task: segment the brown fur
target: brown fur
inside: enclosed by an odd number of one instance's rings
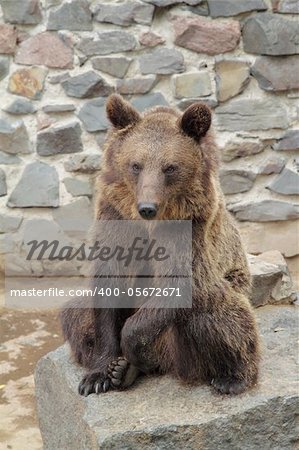
[[[136,205],[141,202],[152,202],[158,205],[157,220],[192,220],[193,280],[192,309],[159,309],[153,302],[152,307],[127,310],[76,309],[67,307],[62,313],[62,323],[65,337],[69,342],[76,360],[90,370],[82,382],[84,395],[94,392],[96,380],[106,378],[108,362],[122,355],[143,372],[159,371],[171,374],[189,384],[203,380],[213,384],[221,393],[239,393],[256,383],[258,370],[259,350],[257,330],[253,313],[248,298],[250,287],[250,278],[245,255],[235,223],[226,209],[218,178],[218,157],[213,135],[210,129],[211,111],[203,104],[191,105],[183,115],[168,107],[159,107],[148,111],[142,116],[118,96],[112,95],[108,101],[108,115],[114,127],[109,133],[104,151],[104,162],[98,185],[98,196],[96,204],[96,216],[99,222],[103,219],[141,219]],[[169,165],[174,165],[177,169],[170,177],[162,171]],[[138,175],[131,172],[132,163],[143,168]]]

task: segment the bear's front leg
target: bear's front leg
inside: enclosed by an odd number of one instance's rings
[[[95,308],[93,311],[94,315],[95,331],[95,341],[93,350],[92,363],[88,372],[83,378],[79,385],[79,394],[86,396],[92,393],[99,394],[115,388],[124,388],[134,381],[138,374],[130,366],[127,360],[122,357],[120,346],[120,337],[121,327],[130,312],[124,309],[105,309]]]

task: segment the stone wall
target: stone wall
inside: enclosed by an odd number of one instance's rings
[[[287,257],[292,271],[298,259],[299,176],[298,171],[299,128],[298,124],[299,104],[299,61],[298,0],[184,0],[103,1],[95,0],[0,0],[0,108],[0,236],[2,243],[6,232],[12,234],[0,251],[8,253],[8,261],[17,268],[19,254],[25,239],[49,227],[54,235],[70,238],[79,230],[72,229],[71,221],[82,231],[90,224],[94,181],[101,166],[101,147],[108,124],[105,115],[105,98],[115,90],[130,99],[139,110],[158,104],[168,104],[183,109],[195,100],[202,99],[214,109],[214,126],[222,157],[221,182],[226,195],[228,207],[237,218],[249,252],[256,254],[276,248]],[[41,262],[30,267],[31,272],[43,273],[47,268]]]

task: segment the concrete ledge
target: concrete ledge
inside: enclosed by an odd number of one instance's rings
[[[238,397],[228,397],[215,394],[209,386],[186,387],[166,376],[142,378],[131,390],[123,392],[111,392],[98,396],[94,394],[86,398],[77,395],[77,387],[83,371],[71,362],[67,346],[63,346],[42,358],[37,365],[35,376],[38,413],[45,450],[92,450],[96,449],[139,450],[199,449],[206,450],[294,450],[299,441],[299,431],[296,427],[296,413],[299,409],[297,352],[298,324],[298,306],[267,306],[256,310],[263,342],[263,357],[261,379],[258,387]]]

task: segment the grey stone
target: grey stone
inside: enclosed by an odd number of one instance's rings
[[[109,123],[106,114],[106,100],[102,98],[98,98],[93,100],[86,102],[80,110],[78,114],[79,119],[81,120],[83,124],[85,129],[90,132],[102,131],[107,129],[109,127]]]
[[[117,56],[107,57],[96,57],[91,60],[92,66],[95,70],[99,70],[108,74],[115,77],[122,78],[125,76],[133,59],[122,56]]]
[[[202,16],[209,16],[209,8],[207,2],[208,1],[202,0],[199,5],[195,6],[189,6],[187,5],[180,7],[184,10],[190,11],[192,13]]]
[[[234,169],[222,169],[220,172],[220,182],[222,190],[225,194],[233,194],[245,192],[249,191],[253,187],[254,181],[256,177],[256,173],[250,171]]]
[[[208,71],[200,71],[198,72],[193,72],[185,73],[180,75],[176,75],[173,77],[174,83],[174,93],[175,97],[179,99],[186,98],[192,98],[208,96],[212,93],[212,89],[210,77]]]
[[[154,6],[139,2],[132,1],[130,2],[122,3],[118,4],[100,3],[96,5],[94,12],[94,16],[96,21],[101,22],[105,22],[123,26],[128,26],[135,23],[146,25],[150,25],[152,21],[154,12]]]
[[[180,3],[184,3],[188,5],[198,5],[203,2],[201,1],[203,0],[143,0],[144,2],[152,4],[159,7],[165,7],[176,4]]]
[[[82,37],[77,47],[81,51],[87,56],[104,55],[108,55],[112,53],[116,53],[134,50],[137,45],[137,41],[133,35],[128,32],[120,30],[116,30],[112,31],[102,32],[96,34],[92,37]]]
[[[20,207],[24,208],[29,207],[59,207],[59,180],[56,168],[44,163],[37,161],[26,166],[19,181],[10,196],[7,205],[10,207]]]
[[[280,151],[288,151],[299,150],[299,129],[297,130],[291,130],[286,133],[278,142],[274,144],[273,149],[273,150]]]
[[[65,234],[60,226],[52,220],[42,219],[39,218],[26,220],[24,222],[22,241],[24,253],[27,257],[29,255],[32,248],[32,246],[27,244],[32,241],[36,241],[41,242],[45,240],[49,242],[49,243],[56,240],[58,241],[58,251],[62,247],[70,245],[70,240]],[[31,260],[38,259],[48,259],[54,247],[50,246],[42,255],[41,248],[32,253]]]
[[[0,168],[0,197],[3,196],[7,195],[7,194],[6,176],[4,170]]]
[[[90,202],[85,196],[73,202],[66,205],[64,205],[53,211],[53,218],[67,235],[73,238],[83,239],[87,237],[88,231],[91,226],[92,222],[93,215],[91,206]]]
[[[135,97],[131,102],[133,106],[141,112],[145,111],[147,109],[157,106],[169,106],[168,102],[167,101],[163,95],[159,92],[153,92],[155,93],[148,94],[141,96]]]
[[[184,58],[181,52],[175,49],[165,48],[161,48],[153,50],[149,53],[142,55],[139,59],[140,69],[143,74],[166,74],[179,73],[185,70],[184,62]]]
[[[9,71],[9,67],[10,61],[9,63],[9,58],[4,56],[0,56],[0,81],[2,80],[8,75]]]
[[[261,200],[263,201],[234,204],[228,206],[228,209],[234,213],[237,219],[241,221],[258,222],[265,222],[278,221],[291,220],[299,218],[299,205],[294,205],[294,204],[277,200]]]
[[[117,391],[97,396],[93,394],[85,398],[78,395],[78,385],[85,371],[73,363],[66,345],[43,357],[36,366],[35,377],[37,408],[44,450],[72,448],[86,450],[96,449],[165,450],[190,450],[195,449],[214,450],[218,449],[225,450],[239,449],[248,450],[293,450],[298,436],[295,424],[298,407],[297,364],[298,315],[294,306],[267,306],[256,310],[257,321],[261,336],[263,357],[261,363],[259,384],[242,396],[216,396],[208,385],[185,386],[168,376],[145,376],[133,387],[127,391]]]
[[[9,122],[3,119],[0,119],[0,151],[12,154],[27,154],[32,151],[27,130],[22,120],[17,121],[13,122]]]
[[[280,175],[273,181],[267,186],[268,189],[279,194],[286,195],[299,195],[299,174],[292,171],[288,169],[284,169]]]
[[[262,11],[267,10],[267,4],[262,0],[236,0],[238,1],[232,0],[207,0],[209,8],[210,16],[214,18],[219,17],[228,17],[237,15],[243,13],[253,11]]]
[[[56,105],[46,105],[41,109],[46,113],[58,113],[71,112],[76,110],[76,108],[74,104],[58,104]]]
[[[299,7],[298,0],[272,0],[273,11],[275,12],[284,13],[295,14],[299,14]]]
[[[249,17],[245,22],[242,29],[243,43],[245,52],[266,55],[290,55],[299,53],[298,27],[296,22],[269,13],[262,13]]]
[[[299,56],[277,57],[263,57],[257,58],[254,64],[251,68],[251,73],[257,80],[260,88],[267,91],[281,91],[293,89],[299,89],[299,79],[298,75],[299,71]]]
[[[216,60],[215,68],[216,72],[216,83],[217,97],[220,102],[225,101],[235,96],[244,91],[250,80],[249,76],[250,76],[249,66],[246,62],[234,60],[219,59],[221,60]]]
[[[214,109],[217,105],[218,107],[218,103],[216,99],[217,98],[212,97],[205,97],[201,98],[201,97],[194,98],[184,99],[177,103],[177,107],[181,110],[183,111],[194,103],[200,101],[201,101],[211,108],[212,109]]]
[[[107,96],[114,92],[114,87],[110,85],[100,76],[96,72],[92,71],[87,72],[67,79],[61,83],[66,95],[77,98],[83,98],[103,96]]]
[[[0,164],[6,165],[15,164],[19,164],[21,161],[21,159],[15,155],[8,154],[1,151],[0,152]]]
[[[20,24],[33,25],[42,21],[42,17],[39,0],[0,0],[0,4],[2,8],[3,13],[5,22]]]
[[[59,154],[77,153],[83,151],[83,145],[81,139],[81,128],[79,122],[74,122],[65,125],[57,126],[53,126],[44,131],[39,132],[37,135],[37,153],[41,156],[49,156]]]
[[[0,233],[9,233],[17,231],[21,224],[23,219],[19,216],[13,216],[5,214],[0,214]]]
[[[144,94],[148,92],[152,89],[156,82],[157,78],[155,75],[148,75],[148,76],[132,78],[127,78],[123,80],[117,80],[116,85],[116,91],[121,94],[125,95],[134,94]]]
[[[91,185],[89,181],[86,181],[75,178],[65,178],[63,181],[68,192],[74,197],[80,196],[84,196],[91,197],[92,195],[92,190]]]
[[[270,98],[266,100],[252,99],[253,98],[243,99],[235,98],[228,103],[217,107],[216,109],[217,125],[220,130],[237,131],[266,130],[276,128],[288,128],[289,123],[286,109],[284,104],[276,98]]]
[[[78,154],[73,156],[68,160],[64,163],[64,167],[67,172],[76,172],[90,174],[100,170],[101,166],[101,154]]]
[[[279,156],[273,155],[269,156],[265,161],[264,160],[258,169],[258,173],[263,175],[267,175],[271,174],[280,173],[285,166],[286,162],[285,158]]]
[[[222,161],[228,162],[240,157],[244,157],[254,155],[262,152],[266,148],[266,144],[260,141],[252,141],[248,140],[238,141],[232,140],[234,141],[228,141],[225,146],[221,150]]]
[[[250,255],[248,259],[250,271],[252,279],[252,293],[250,299],[253,306],[257,307],[269,304],[285,303],[292,302],[293,298],[293,294],[292,281],[286,264],[281,254],[276,251],[271,252],[267,252],[258,256]],[[282,265],[276,262],[270,254],[278,254],[284,264]]]
[[[69,72],[67,72],[49,77],[47,81],[51,84],[58,84],[64,81],[69,78],[70,78],[70,76]]]
[[[68,3],[64,3],[60,6],[54,10],[50,10],[47,25],[47,30],[60,30],[83,31],[90,31],[93,29],[92,22],[92,15],[90,10],[88,1],[84,0],[72,0]]]
[[[30,101],[28,99],[22,98],[17,98],[13,100],[13,101],[6,105],[2,107],[2,111],[3,110],[8,113],[18,115],[31,114],[36,112],[37,110],[36,106]]]

